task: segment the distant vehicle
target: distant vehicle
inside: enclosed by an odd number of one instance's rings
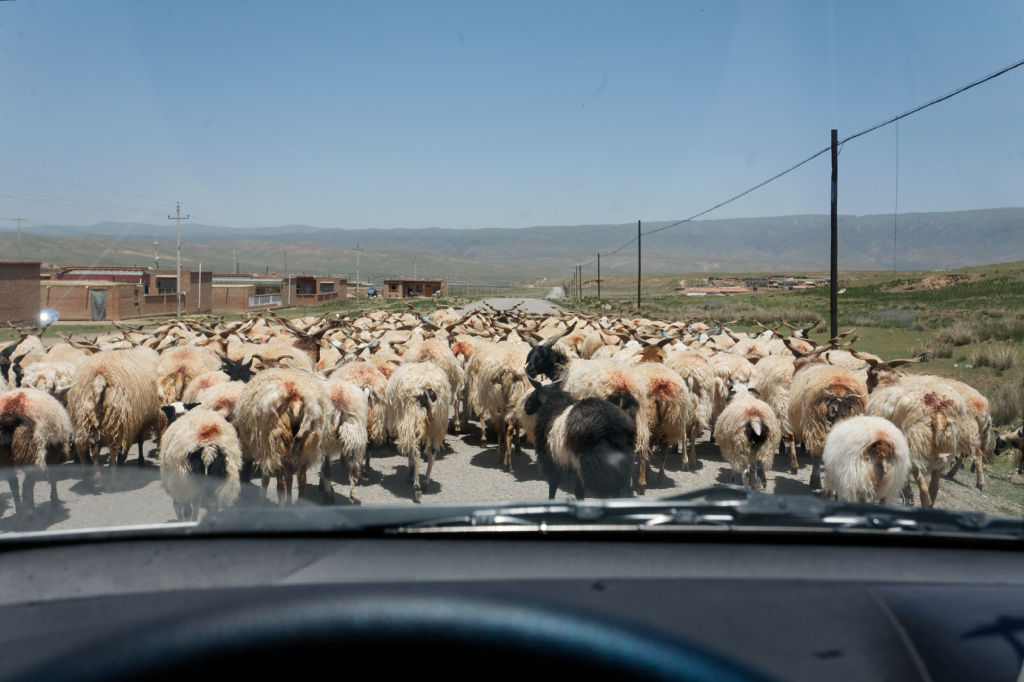
[[[377,297],[378,293],[376,289],[374,288],[371,288],[367,289],[367,296],[371,298]]]

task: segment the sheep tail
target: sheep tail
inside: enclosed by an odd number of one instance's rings
[[[753,444],[759,446],[767,440],[768,436],[768,429],[761,417],[754,417],[746,422],[746,433],[748,441]]]

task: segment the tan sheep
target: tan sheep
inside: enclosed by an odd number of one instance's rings
[[[328,428],[328,437],[325,444],[325,456],[322,468],[326,473],[326,477],[330,481],[330,463],[333,455],[337,453],[346,465],[350,490],[349,501],[356,503],[355,490],[356,481],[369,471],[369,463],[367,459],[367,448],[368,390],[342,378],[334,376],[326,382],[326,389],[333,409]],[[333,498],[333,489],[329,492],[325,490],[329,498]]]
[[[160,470],[162,485],[171,497],[178,520],[197,521],[200,507],[211,509],[226,509],[237,501],[240,491],[241,446],[235,428],[219,414],[203,407],[197,407],[174,419],[165,431],[160,454]]]
[[[716,424],[716,440],[726,461],[730,464],[735,477],[740,477],[743,485],[755,489],[763,489],[766,485],[765,469],[769,467],[779,446],[781,435],[779,422],[772,407],[758,398],[745,383],[737,382],[731,386],[730,397]]]
[[[452,397],[452,391],[447,375],[440,367],[429,362],[406,363],[396,370],[388,382],[385,397],[385,410],[388,434],[396,438],[399,453],[406,456],[409,461],[408,479],[413,489],[413,497],[418,502],[421,498],[421,484],[419,478],[419,462],[421,454],[427,454],[428,464],[422,487],[426,487],[429,483],[435,456],[443,445]]]
[[[161,353],[157,373],[158,388],[162,404],[167,405],[182,400],[186,388],[191,381],[202,374],[220,369],[220,362],[214,354],[204,348],[192,346],[178,346],[166,349]]]
[[[260,372],[245,386],[237,402],[234,421],[245,455],[251,458],[261,471],[265,497],[271,476],[277,477],[278,504],[292,501],[293,478],[298,476],[298,497],[305,497],[306,470],[322,462],[324,441],[330,421],[331,406],[324,382],[318,375],[301,369],[275,368]],[[321,486],[325,488],[331,484],[321,475]]]
[[[68,458],[67,446],[71,439],[72,431],[71,421],[62,405],[48,393],[30,388],[23,388],[0,394],[0,467],[9,468],[8,480],[17,511],[32,511],[34,504],[34,484],[44,470],[49,474],[51,493],[51,502],[57,503],[56,466]],[[23,492],[19,497],[17,473],[15,468],[27,467]]]

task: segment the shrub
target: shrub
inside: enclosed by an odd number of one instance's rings
[[[924,361],[933,358],[941,359],[944,358],[952,358],[953,354],[953,346],[948,343],[942,343],[935,341],[925,343],[917,344],[912,351],[915,356],[927,352],[931,353],[931,357],[925,359]]]
[[[999,371],[1003,371],[1013,366],[1016,360],[1016,354],[1011,348],[1003,347],[978,348],[971,354],[970,361],[976,367],[991,367]]]
[[[943,343],[948,343],[954,346],[964,346],[978,341],[977,336],[977,330],[975,326],[960,322],[958,322],[937,332],[935,336],[936,341]]]
[[[995,389],[994,393],[990,396],[990,413],[995,427],[1004,427],[1013,423],[1024,414],[1024,382],[1016,382],[1001,385]]]

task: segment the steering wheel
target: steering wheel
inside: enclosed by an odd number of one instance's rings
[[[424,677],[432,673],[441,679],[501,679],[513,677],[530,682],[528,675],[570,675],[587,680],[642,679],[752,682],[768,678],[699,647],[569,610],[477,598],[338,596],[326,589],[322,598],[280,599],[267,594],[267,602],[195,617],[155,623],[115,637],[107,635],[77,655],[66,655],[17,679],[106,680],[185,680],[227,675],[235,679],[296,679],[329,669],[331,678],[365,668],[374,676],[394,677],[406,673]]]

